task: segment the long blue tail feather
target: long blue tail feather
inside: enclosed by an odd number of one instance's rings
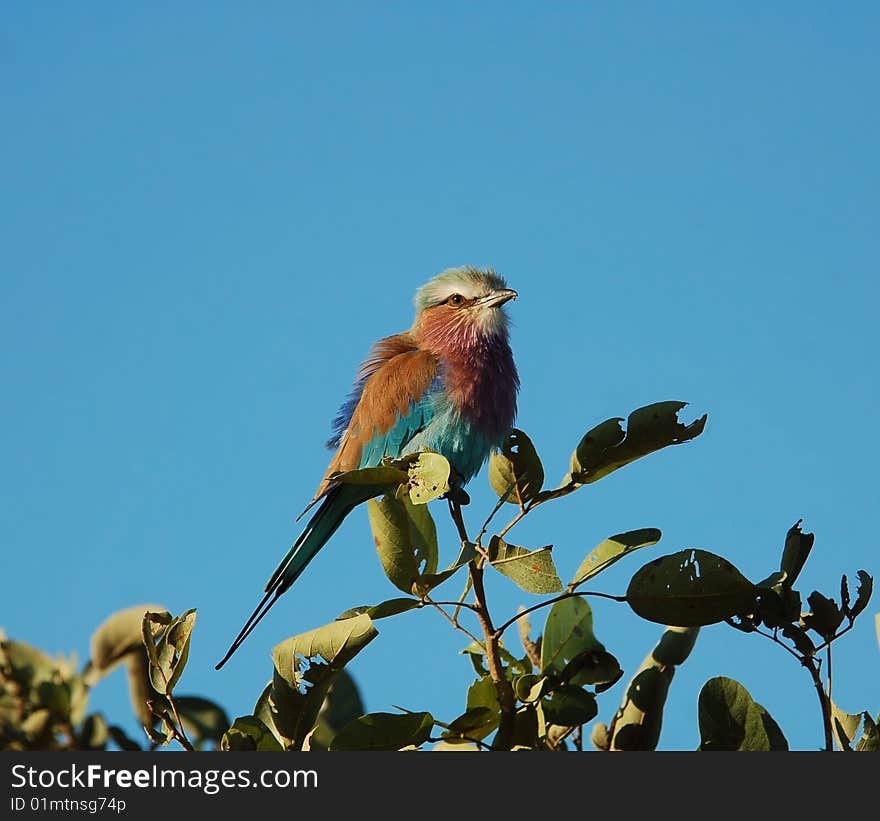
[[[328,493],[299,536],[267,582],[264,596],[250,616],[224,656],[215,668],[219,670],[243,643],[283,593],[289,589],[355,506],[382,492],[383,488],[361,485],[339,485]]]

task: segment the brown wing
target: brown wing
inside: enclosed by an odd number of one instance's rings
[[[402,419],[406,417],[427,391],[437,375],[438,362],[434,354],[418,348],[412,335],[408,332],[382,339],[374,345],[370,355],[361,368],[358,379],[363,380],[363,388],[348,425],[341,437],[339,445],[308,509],[327,493],[334,484],[328,477],[333,473],[357,469],[360,465],[365,446],[376,436],[384,436]]]

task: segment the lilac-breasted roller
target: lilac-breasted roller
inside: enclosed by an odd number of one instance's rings
[[[326,445],[336,451],[309,507],[321,503],[268,582],[262,599],[217,667],[221,668],[277,600],[292,585],[354,507],[384,491],[379,487],[333,482],[335,473],[379,465],[384,457],[398,458],[427,448],[445,456],[462,486],[476,474],[493,449],[498,448],[514,423],[519,380],[508,339],[508,320],[503,306],[517,295],[494,270],[463,267],[448,269],[420,288],[415,295],[416,317],[410,330],[377,341],[360,370],[351,392],[334,420],[334,434]]]

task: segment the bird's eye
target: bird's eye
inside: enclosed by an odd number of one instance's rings
[[[455,306],[459,306],[463,304],[465,300],[463,296],[457,293],[450,296],[447,301],[450,305]]]

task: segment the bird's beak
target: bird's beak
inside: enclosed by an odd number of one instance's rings
[[[480,307],[498,307],[511,300],[516,298],[518,295],[516,291],[511,289],[499,289],[491,292],[487,295],[479,300]]]

